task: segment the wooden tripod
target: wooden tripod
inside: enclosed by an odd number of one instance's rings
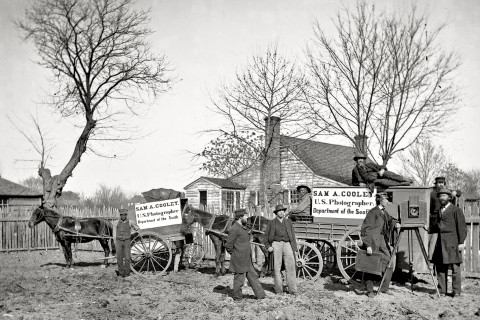
[[[391,267],[393,261],[395,256],[394,255],[397,250],[398,246],[399,246],[400,240],[404,232],[407,231],[409,240],[408,247],[409,255],[408,253],[409,259],[409,263],[410,269],[413,264],[412,255],[413,257],[413,240],[412,233],[415,232],[416,237],[423,254],[424,260],[436,290],[438,297],[440,297],[440,295],[435,277],[432,273],[432,271],[429,267],[428,262],[428,256],[423,242],[420,235],[419,227],[401,227],[400,231],[391,256],[387,269]],[[380,283],[380,289],[385,279],[385,272]],[[411,287],[413,292],[413,282],[411,279]],[[411,276],[413,278],[412,270],[410,270]]]

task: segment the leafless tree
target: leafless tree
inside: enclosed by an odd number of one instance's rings
[[[306,126],[301,125],[304,119],[304,93],[306,85],[306,77],[295,62],[289,60],[280,54],[277,44],[268,47],[264,54],[254,54],[245,67],[238,70],[231,84],[222,86],[219,90],[218,97],[212,100],[214,111],[224,117],[225,121],[223,127],[215,130],[219,133],[242,143],[250,144],[252,148],[258,148],[258,145],[251,145],[251,141],[246,140],[243,132],[254,132],[266,138],[264,146],[259,152],[259,156],[261,176],[261,196],[263,204],[269,211],[269,198],[267,190],[271,187],[265,176],[268,159],[279,155],[279,146],[272,145],[273,139],[269,134],[275,124],[274,117],[280,117],[284,133],[295,136],[309,133]]]
[[[442,148],[436,146],[428,139],[426,140],[418,140],[404,152],[399,154],[399,162],[401,163],[404,175],[413,178],[415,183],[419,185],[427,186],[432,184],[435,177],[440,175],[447,163],[446,157]]]
[[[322,30],[317,22],[314,26],[314,41],[307,51],[310,72],[312,77],[309,100],[313,116],[313,123],[330,126],[330,134],[340,135],[350,140],[361,153],[369,153],[372,158],[379,156],[385,166],[394,154],[407,148],[418,139],[434,134],[441,128],[440,124],[445,121],[447,115],[455,110],[459,91],[453,86],[453,74],[459,65],[458,58],[452,53],[448,53],[439,46],[437,39],[443,27],[430,29],[426,15],[418,15],[415,9],[403,16],[377,14],[374,7],[369,7],[366,2],[358,2],[355,13],[348,10],[338,14],[335,23],[337,37],[330,39]],[[367,145],[365,137],[372,137]]]
[[[118,122],[123,117],[137,115],[139,103],[170,89],[171,79],[167,77],[168,65],[164,56],[152,54],[147,38],[153,32],[148,26],[150,12],[135,10],[130,0],[38,0],[26,11],[24,19],[16,22],[25,39],[33,42],[40,58],[38,63],[52,72],[52,82],[53,90],[49,102],[53,109],[63,118],[73,118],[82,130],[69,160],[60,173],[53,176],[47,167],[40,165],[39,175],[43,178],[45,205],[54,207],[68,179],[88,148],[94,152],[88,141],[106,142],[127,140],[132,137],[132,131],[125,131],[125,127]]]

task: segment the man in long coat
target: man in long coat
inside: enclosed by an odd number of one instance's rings
[[[281,272],[282,260],[285,266],[288,289],[289,293],[295,295],[297,294],[297,287],[295,271],[296,271],[295,262],[295,252],[297,251],[297,247],[293,225],[291,221],[285,217],[286,208],[281,205],[277,205],[274,211],[276,217],[268,223],[265,233],[265,248],[270,252],[274,252],[274,282],[275,292],[279,294],[283,293],[283,286]]]
[[[461,295],[461,273],[462,253],[464,249],[464,243],[467,233],[465,218],[462,209],[454,205],[450,202],[451,192],[447,189],[442,189],[437,192],[441,206],[438,221],[438,237],[432,259],[434,265],[436,270],[439,288],[441,294],[447,294],[447,277],[448,269],[452,268],[452,277],[453,297]]]
[[[376,196],[376,203],[377,205],[368,212],[362,224],[361,231],[361,237],[363,245],[367,252],[367,255],[372,255],[372,253],[382,253],[382,269],[384,273],[384,281],[381,288],[379,288],[380,292],[388,292],[391,279],[395,265],[395,258],[392,262],[392,265],[387,269],[391,257],[393,253],[394,240],[393,237],[395,228],[400,228],[400,225],[397,220],[391,217],[385,209],[385,207],[388,203],[387,193],[378,193]],[[374,296],[373,289],[374,291],[373,282],[375,279],[375,275],[369,274],[365,274],[367,294],[370,298]]]
[[[247,224],[246,211],[245,209],[240,209],[235,211],[235,222],[230,229],[228,237],[226,240],[225,247],[230,256],[231,254],[229,271],[234,273],[233,290],[233,300],[243,300],[242,287],[247,277],[257,299],[264,299],[266,295],[258,279],[257,271],[254,268],[251,256],[251,252],[250,235],[248,229],[244,226]]]

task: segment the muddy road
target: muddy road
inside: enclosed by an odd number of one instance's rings
[[[212,263],[208,263],[196,270],[183,270],[163,276],[144,278],[134,275],[125,279],[115,276],[116,264],[104,269],[100,268],[100,252],[78,251],[75,260],[76,266],[74,270],[64,268],[64,258],[60,250],[0,254],[0,319],[192,319],[422,319],[480,319],[480,275],[470,274],[463,281],[463,296],[459,298],[443,297],[437,300],[430,297],[434,290],[427,277],[422,275],[415,284],[415,291],[411,292],[409,283],[393,282],[391,294],[381,294],[371,299],[363,295],[354,294],[353,285],[344,285],[335,274],[318,279],[314,284],[299,280],[299,295],[295,297],[290,295],[274,295],[273,290],[273,279],[269,277],[260,279],[267,293],[267,299],[256,301],[249,286],[244,287],[245,300],[235,303],[231,297],[232,274],[214,279]]]

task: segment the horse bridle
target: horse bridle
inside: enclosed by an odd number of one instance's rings
[[[41,222],[41,220],[47,217],[57,217],[54,215],[47,215],[44,213],[44,209],[41,209],[41,214],[37,214],[37,218],[35,222],[35,225],[40,222]]]

